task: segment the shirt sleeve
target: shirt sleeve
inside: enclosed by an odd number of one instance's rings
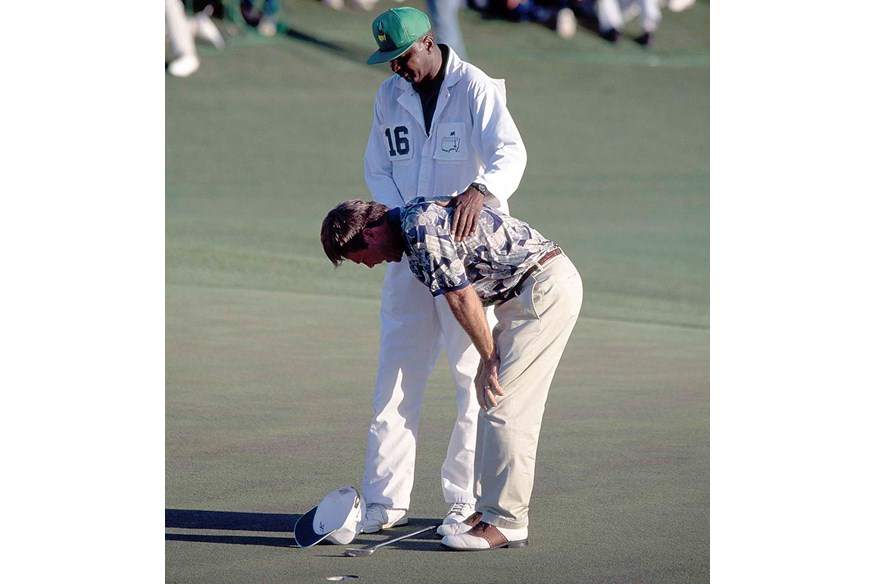
[[[417,278],[429,288],[433,296],[437,296],[447,292],[464,288],[470,284],[466,274],[465,267],[459,256],[456,246],[449,231],[439,226],[428,224],[417,224],[407,230],[406,235],[410,251],[409,263],[411,270]]]

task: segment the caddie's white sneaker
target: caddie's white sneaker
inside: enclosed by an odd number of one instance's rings
[[[445,535],[442,540],[442,545],[454,551],[481,551],[502,548],[519,548],[528,546],[528,527],[515,529],[501,528],[481,521],[468,532],[456,535]]]
[[[451,504],[448,512],[443,520],[443,524],[460,523],[469,518],[475,511],[475,503],[459,502]]]
[[[452,504],[442,523],[437,530],[438,535],[448,535],[462,533],[468,530],[478,522],[481,514],[477,514],[477,519],[473,521],[467,521],[475,515],[475,508],[474,503],[468,503],[458,502]]]
[[[381,530],[397,526],[405,525],[409,522],[406,514],[406,510],[388,508],[380,504],[367,504],[365,517],[362,524],[361,533],[375,533]]]
[[[171,62],[167,67],[167,72],[176,77],[187,77],[198,70],[200,63],[198,57],[193,55],[183,55]]]

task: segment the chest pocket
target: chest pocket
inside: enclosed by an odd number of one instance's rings
[[[461,161],[468,160],[469,156],[469,136],[464,123],[458,122],[451,123],[440,123],[435,130],[434,135],[436,141],[433,159],[443,161]]]
[[[384,125],[379,128],[383,137],[383,143],[390,161],[393,162],[409,160],[413,157],[413,148],[409,128],[405,125]]]

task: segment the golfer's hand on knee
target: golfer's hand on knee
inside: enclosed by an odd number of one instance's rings
[[[497,405],[496,396],[505,396],[504,390],[499,383],[498,375],[499,373],[499,359],[496,357],[489,360],[482,360],[481,366],[476,381],[476,390],[478,402],[481,408],[486,410]]]

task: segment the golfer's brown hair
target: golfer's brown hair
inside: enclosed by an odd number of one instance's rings
[[[365,228],[380,225],[385,219],[389,207],[373,201],[366,202],[360,199],[355,199],[343,202],[330,211],[323,221],[321,229],[321,241],[326,255],[335,267],[339,266],[343,261],[348,253],[367,248],[362,232]]]

